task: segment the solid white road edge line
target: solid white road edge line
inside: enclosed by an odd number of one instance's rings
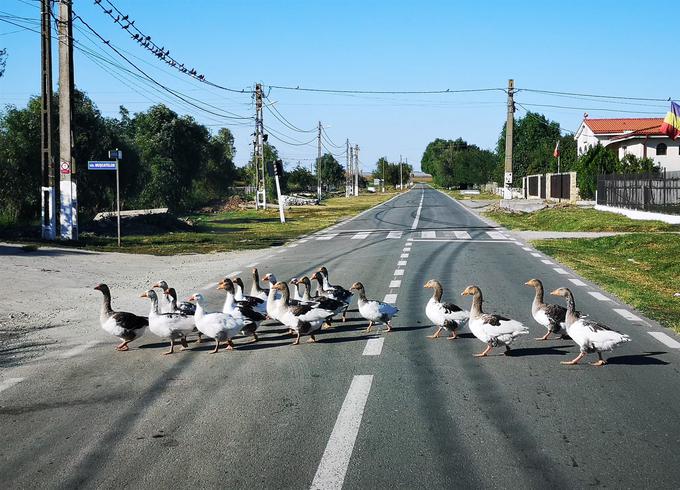
[[[372,338],[368,340],[362,355],[367,356],[376,356],[380,355],[382,350],[384,341],[384,337],[377,338]]]
[[[0,382],[0,392],[1,392],[23,381],[25,379],[23,378],[20,377],[16,378],[9,378]]]
[[[311,489],[341,489],[343,484],[356,440],[373,379],[373,375],[355,375],[339,413],[332,432],[312,483]]]
[[[668,335],[664,333],[660,332],[649,331],[648,334],[664,344],[668,347],[676,349],[680,349],[680,343]]]

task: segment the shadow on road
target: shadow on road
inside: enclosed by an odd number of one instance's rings
[[[670,363],[652,356],[657,356],[667,354],[667,352],[661,351],[657,351],[655,352],[648,352],[641,354],[631,355],[627,355],[612,357],[607,359],[607,364],[622,365],[667,365]]]

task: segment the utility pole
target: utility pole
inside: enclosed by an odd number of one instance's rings
[[[504,199],[512,199],[512,193],[511,188],[513,180],[513,171],[512,167],[513,163],[513,137],[514,115],[515,108],[514,101],[514,80],[509,78],[507,93],[508,97],[507,102],[507,115],[505,141],[505,153],[504,186]]]
[[[257,82],[255,93],[256,116],[255,120],[256,126],[254,146],[254,161],[256,173],[256,209],[266,209],[266,172],[264,160],[264,139],[263,116],[263,96],[262,85]]]
[[[72,125],[72,115],[74,84],[73,79],[72,18],[72,9],[71,0],[60,0],[59,7],[58,37],[59,41],[59,117],[60,193],[60,235],[63,240],[78,240],[77,211],[77,195],[75,173],[75,168],[72,155],[73,142]]]
[[[42,238],[46,240],[55,240],[57,227],[56,204],[57,197],[55,167],[52,152],[52,69],[51,46],[51,0],[41,0],[41,7],[41,218]]]
[[[405,163],[408,167],[408,157],[406,157],[405,159]],[[408,186],[408,182],[412,181],[411,180],[411,177],[409,173],[409,175],[407,184]]]
[[[317,166],[316,170],[318,183],[317,184],[317,191],[319,203],[321,201],[322,193],[321,170],[321,159],[322,155],[321,150],[321,136],[322,126],[320,120],[318,123],[317,146]]]
[[[355,163],[354,186],[354,195],[357,196],[359,195],[359,172],[360,174],[359,165],[359,146],[355,145],[354,157]]]
[[[349,141],[350,140],[346,139],[346,184],[346,197],[349,197],[351,194],[350,181],[353,181],[351,164],[350,155],[350,150]]]
[[[402,155],[400,155],[399,167],[400,173],[400,190],[403,190],[403,181],[402,162]]]

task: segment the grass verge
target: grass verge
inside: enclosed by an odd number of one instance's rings
[[[492,193],[484,192],[480,192],[479,194],[467,195],[469,194],[464,194],[459,190],[451,190],[441,189],[445,192],[456,199],[461,200],[483,200],[496,201],[501,199],[501,196]]]
[[[596,231],[609,232],[680,231],[680,226],[668,224],[660,221],[653,221],[633,220],[623,215],[570,205],[561,205],[530,213],[512,213],[500,210],[487,211],[483,214],[506,228],[517,230],[546,231]]]
[[[280,245],[299,236],[320,230],[387,200],[397,193],[376,193],[350,198],[341,197],[324,200],[321,206],[300,206],[286,210],[286,224],[280,224],[278,208],[273,208],[265,211],[243,210],[211,214],[199,214],[187,216],[194,224],[194,230],[189,232],[173,232],[151,235],[126,235],[123,227],[122,247],[118,248],[115,238],[83,234],[80,240],[72,246],[91,250],[160,255],[170,255],[186,253],[207,253],[249,249],[258,249]],[[55,245],[50,242],[29,241],[30,246],[41,245]],[[59,246],[72,244],[60,243]]]
[[[674,297],[674,293],[680,292],[680,236],[676,234],[660,233],[652,235],[637,233],[596,239],[541,240],[533,242],[536,248],[569,266],[582,275],[665,326],[671,328],[680,334],[680,297]]]

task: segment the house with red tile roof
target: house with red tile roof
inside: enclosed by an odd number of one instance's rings
[[[672,140],[660,130],[664,118],[617,118],[601,119],[589,118],[586,114],[574,137],[577,142],[577,149],[579,157],[598,143],[614,151],[621,160],[626,154],[632,154],[638,157],[647,157],[653,159],[657,165],[669,171],[680,171],[680,139]]]

